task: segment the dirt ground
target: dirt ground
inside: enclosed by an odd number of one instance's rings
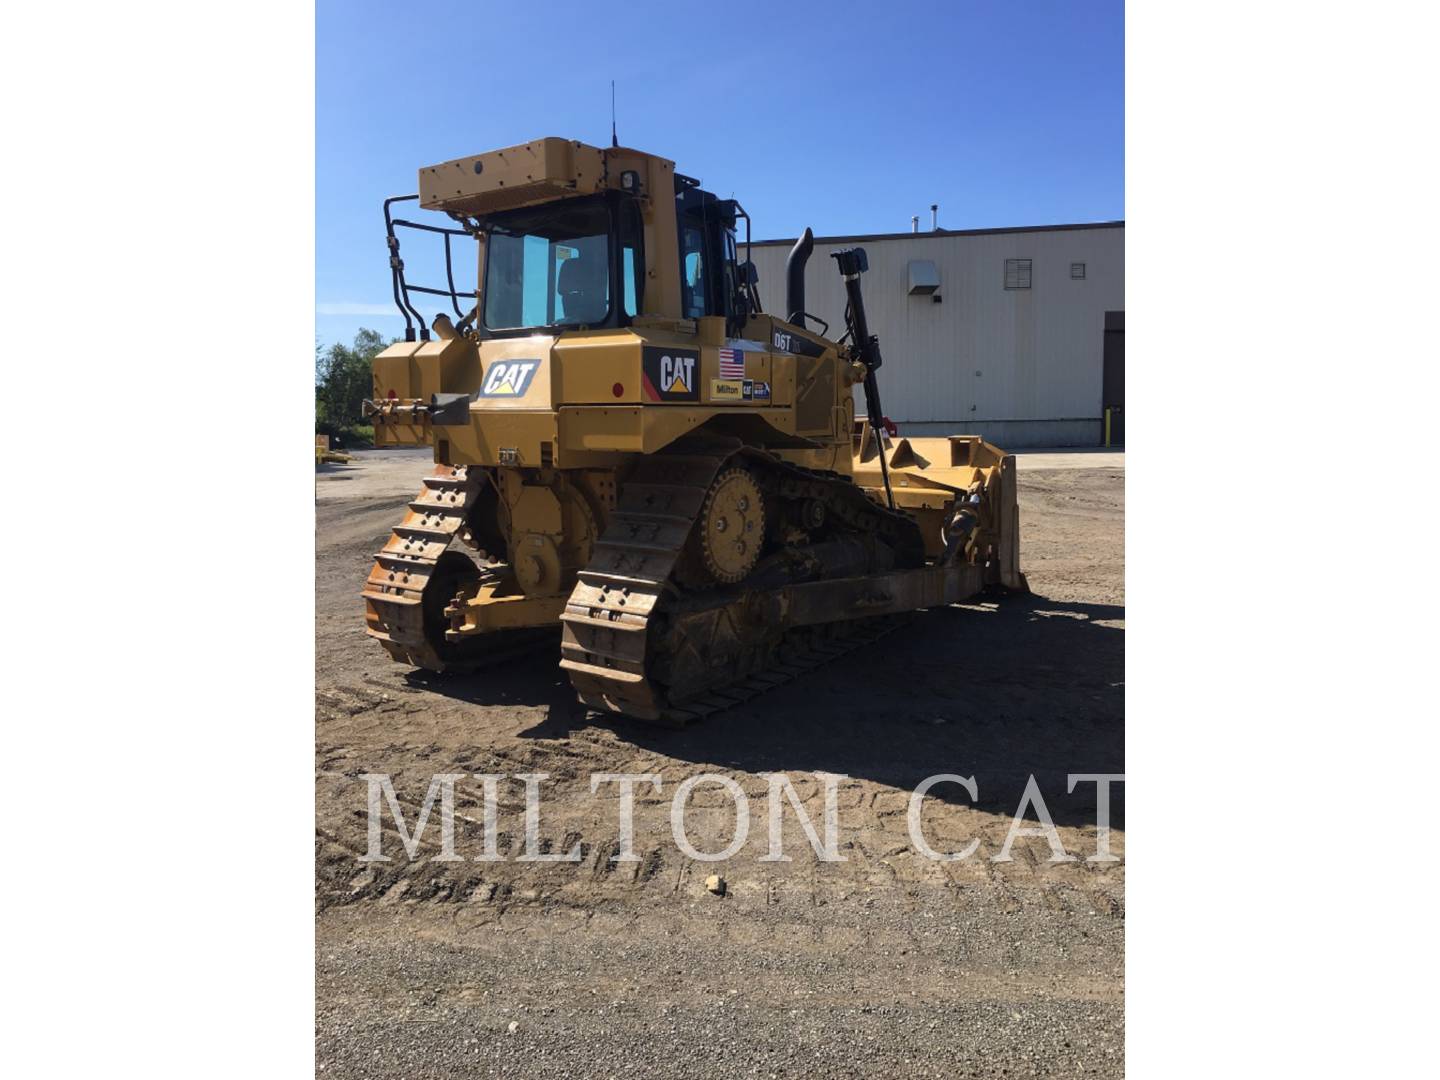
[[[1123,1069],[1124,862],[1096,863],[1095,784],[1065,790],[1067,773],[1124,773],[1123,454],[1021,454],[1022,563],[1034,592],[924,613],[880,641],[732,711],[677,732],[568,711],[553,644],[493,671],[442,680],[394,665],[365,635],[359,589],[375,552],[429,468],[428,451],[375,451],[317,473],[317,1069],[343,1077],[1119,1076]],[[523,785],[510,779],[499,788],[499,861],[475,861],[482,851],[480,780],[460,780],[456,792],[458,862],[409,861],[386,815],[385,863],[367,863],[366,773],[389,773],[411,827],[433,773],[542,774],[541,851],[581,850],[579,863],[523,862]],[[738,855],[717,865],[685,858],[671,835],[670,798],[683,778],[708,771],[734,776],[750,799],[750,833]],[[787,805],[783,862],[766,861],[768,772],[786,773],[818,829],[825,799],[814,772],[838,773],[839,862],[819,862]],[[994,862],[1032,774],[1074,862],[1055,862],[1043,837],[1015,840],[1012,862]],[[976,854],[956,862],[932,862],[914,850],[905,819],[911,789],[935,772],[976,777],[978,801],[953,784],[936,788],[924,806],[924,834],[934,848],[952,852],[979,838]],[[684,823],[702,853],[725,849],[735,829],[734,805],[716,784],[694,789]],[[634,863],[611,864],[619,829],[615,785],[589,790],[592,772],[659,773],[663,790],[636,789]],[[1124,785],[1116,786],[1111,851],[1124,856]],[[723,897],[706,892],[705,877],[718,871],[728,885]],[[439,851],[433,822],[422,840],[424,857]]]

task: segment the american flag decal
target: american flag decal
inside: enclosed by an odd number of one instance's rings
[[[719,377],[724,378],[745,378],[745,363],[743,351],[735,349],[723,348],[719,350]]]

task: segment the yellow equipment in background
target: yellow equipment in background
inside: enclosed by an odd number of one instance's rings
[[[322,434],[317,434],[315,452],[317,465],[330,463],[339,464],[347,464],[354,460],[351,455],[346,454],[331,450],[330,445],[330,436]]]
[[[551,138],[420,169],[419,194],[385,202],[394,293],[408,332],[373,363],[374,398],[365,403],[378,446],[428,444],[438,465],[379,554],[364,587],[368,630],[397,661],[438,671],[482,665],[508,631],[561,625],[561,666],[586,704],[651,721],[681,723],[735,703],[877,636],[902,612],[960,601],[990,586],[1021,589],[1015,459],[977,437],[898,438],[887,435],[878,393],[879,344],[867,329],[860,280],[867,267],[863,248],[834,253],[848,302],[848,332],[837,342],[815,331],[804,309],[804,266],[814,244],[808,228],[790,256],[785,317],[762,312],[752,264],[737,257],[736,222],[750,220],[736,200],[718,200],[660,156]],[[395,230],[409,227],[444,236],[448,290],[408,283]],[[477,244],[479,287],[471,294],[455,290],[452,243]],[[453,226],[420,225],[392,217],[393,203],[418,199],[420,207],[448,214]],[[410,299],[415,292],[448,297],[457,319],[441,314],[428,327]],[[864,387],[867,415],[857,418],[852,387]]]

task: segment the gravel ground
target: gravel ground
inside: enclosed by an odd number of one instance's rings
[[[370,560],[428,466],[424,451],[361,453],[353,465],[317,470],[317,1069],[325,1076],[1115,1076],[1123,1071],[1124,863],[1084,862],[1096,849],[1094,784],[1066,793],[1066,773],[1123,773],[1123,456],[1029,455],[1021,457],[1022,560],[1034,593],[924,613],[876,644],[748,704],[677,733],[570,711],[549,645],[496,671],[442,681],[392,665],[365,637],[358,592]],[[542,773],[541,851],[581,850],[579,863],[524,862],[521,783],[501,785],[498,861],[481,862],[479,781],[461,780],[456,790],[458,863],[437,862],[433,824],[422,839],[422,859],[409,861],[387,820],[386,863],[365,864],[367,772],[388,773],[411,825],[432,773]],[[736,856],[718,865],[686,859],[670,836],[670,796],[683,778],[705,771],[733,776],[750,798],[750,837]],[[766,772],[785,772],[818,825],[825,800],[814,771],[837,773],[839,862],[818,862],[787,806],[783,836],[790,862],[761,861],[767,850]],[[936,788],[924,811],[925,835],[942,851],[980,842],[970,859],[940,864],[916,853],[905,822],[910,789],[937,771],[976,777],[980,796],[973,803],[954,786]],[[635,863],[611,864],[618,834],[614,785],[591,794],[588,775],[600,771],[660,774],[663,791],[636,790]],[[1032,774],[1074,862],[1055,862],[1043,837],[1015,840],[1012,862],[993,862]],[[695,788],[684,823],[701,852],[724,849],[736,827],[733,805],[716,785]],[[1124,788],[1116,788],[1111,850],[1124,856]],[[706,876],[724,876],[725,896],[706,891]]]

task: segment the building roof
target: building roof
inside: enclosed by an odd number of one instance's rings
[[[815,244],[853,243],[863,241],[894,240],[915,240],[951,237],[1019,233],[1124,228],[1124,219],[1119,221],[955,230],[943,229],[914,232],[905,232],[836,236],[815,236]],[[753,240],[751,246],[792,246],[798,238]]]

